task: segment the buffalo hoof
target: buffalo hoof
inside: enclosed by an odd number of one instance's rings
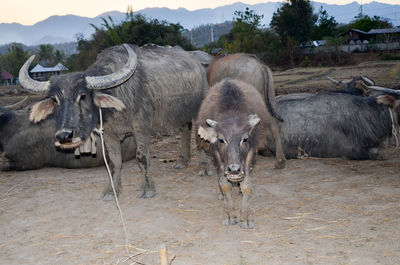
[[[113,191],[111,187],[109,185],[103,192],[101,198],[104,201],[109,201],[114,200],[115,196]],[[116,188],[116,196],[118,197],[121,192],[121,189]]]
[[[155,196],[156,192],[154,188],[148,187],[144,187],[146,188],[143,188],[139,190],[138,191],[136,195],[136,197],[141,198],[151,198]]]
[[[102,200],[105,201],[109,201],[114,200],[115,196],[112,194],[105,194],[102,196]]]
[[[201,169],[198,174],[198,176],[205,176],[205,175],[209,176],[213,176],[213,174],[212,170],[209,170]]]
[[[284,159],[279,159],[275,164],[275,168],[277,169],[281,169],[285,168],[285,166],[286,160]]]
[[[224,220],[223,223],[224,226],[232,225],[236,225],[238,222],[236,218],[228,218]]]
[[[250,221],[241,221],[239,225],[242,229],[254,229],[255,227],[254,223]]]
[[[371,148],[368,150],[369,158],[369,159],[374,160],[385,160],[385,157],[380,154],[378,149],[376,148]]]

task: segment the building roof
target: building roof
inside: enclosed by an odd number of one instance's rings
[[[341,33],[340,36],[343,35],[344,35],[351,31],[357,32],[363,34],[369,34],[366,32],[361,30],[355,29],[351,28],[353,29],[350,29],[346,31]]]
[[[367,33],[370,34],[385,34],[396,33],[400,33],[400,28],[386,28],[382,29],[372,29]]]
[[[4,69],[1,73],[0,77],[2,78],[0,79],[13,79],[14,77],[14,76],[5,70]]]
[[[69,69],[60,63],[59,62],[56,66],[52,67],[44,67],[39,64],[38,64],[29,72],[33,73],[50,72],[64,71],[68,71]]]
[[[350,29],[345,32],[339,35],[344,35],[351,31],[352,31],[367,35],[381,34],[385,34],[400,33],[400,28],[385,28],[383,29],[371,29],[370,31],[366,32],[361,30],[355,29]]]

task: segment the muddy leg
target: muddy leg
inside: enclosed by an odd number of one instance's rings
[[[117,197],[122,192],[121,175],[122,160],[121,155],[121,145],[119,140],[108,135],[104,135],[105,142],[105,146],[107,151],[108,162],[112,175],[113,182]],[[113,200],[114,196],[112,186],[110,181],[104,190],[102,194],[102,199],[105,201]],[[108,172],[107,177],[109,180]]]
[[[181,154],[176,162],[173,167],[173,168],[178,169],[182,169],[187,167],[190,160],[190,149],[191,131],[191,127],[192,127],[191,123],[190,123],[183,126],[181,140]]]
[[[237,218],[234,209],[233,201],[231,193],[231,188],[232,186],[226,178],[225,176],[221,176],[219,180],[219,182],[220,188],[224,196],[224,208],[226,212],[227,216],[227,218],[223,221],[223,225],[233,225],[237,224]]]
[[[249,205],[252,194],[252,189],[253,191],[251,176],[246,176],[244,180],[240,185],[240,188],[243,196],[240,214],[240,227],[244,229],[252,229],[254,228],[254,224],[249,218]]]
[[[209,164],[207,156],[204,150],[200,150],[200,170],[198,174],[199,176],[203,176],[207,174],[209,176],[213,176],[213,173],[211,169],[210,168],[210,164]]]
[[[280,169],[284,168],[285,166],[286,159],[284,154],[280,137],[280,133],[281,125],[282,123],[273,117],[271,117],[271,121],[270,128],[271,133],[276,145],[276,152],[275,156],[276,156],[275,168]]]

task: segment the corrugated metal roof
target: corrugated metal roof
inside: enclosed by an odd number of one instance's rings
[[[387,28],[383,29],[372,29],[367,33],[370,34],[385,34],[396,33],[400,33],[400,28]]]
[[[356,29],[352,29],[349,31],[353,31],[364,34],[369,34],[367,32],[360,30]]]
[[[68,71],[69,69],[60,63],[59,62],[56,66],[52,67],[44,67],[39,64],[38,64],[29,72],[33,73],[50,72],[64,71]]]

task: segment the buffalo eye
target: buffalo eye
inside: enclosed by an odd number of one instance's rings
[[[79,95],[76,100],[77,104],[79,101],[84,101],[86,98],[86,94],[83,93]]]
[[[225,144],[226,142],[224,139],[220,138],[218,138],[218,142],[221,144]]]
[[[243,137],[240,144],[242,146],[246,146],[248,141],[248,137]]]

